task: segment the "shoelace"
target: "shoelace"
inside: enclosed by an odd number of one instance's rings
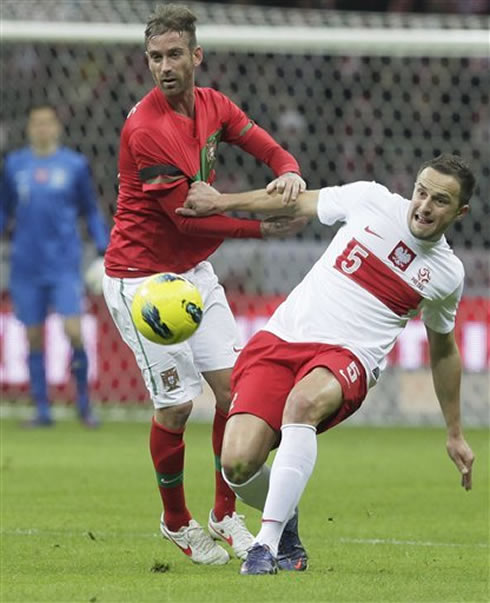
[[[239,536],[244,536],[242,537],[248,538],[249,533],[247,528],[244,522],[245,516],[234,513],[230,519],[229,522],[235,525],[235,529],[239,532]]]
[[[205,532],[202,526],[190,526],[188,529],[189,532],[188,537],[190,544],[198,545],[203,552],[207,553],[216,547],[216,545],[209,535]]]

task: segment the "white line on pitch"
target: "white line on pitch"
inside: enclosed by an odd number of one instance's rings
[[[347,544],[366,544],[375,545],[379,544],[390,545],[416,546],[427,547],[466,547],[489,548],[489,543],[449,543],[437,542],[415,541],[391,539],[374,539],[339,538],[339,542]]]
[[[388,539],[372,538],[368,539],[350,538],[339,538],[336,542],[343,544],[393,545],[401,546],[440,547],[458,547],[481,548],[490,548],[490,543],[452,543]],[[11,530],[0,530],[0,533],[7,535],[22,535],[29,536],[42,534],[52,536],[85,536],[89,535],[90,530],[80,532],[30,528],[24,529],[19,528]],[[124,532],[100,532],[94,529],[93,532],[98,538],[108,538],[126,536],[126,537],[147,538],[161,538],[160,534],[156,533]]]

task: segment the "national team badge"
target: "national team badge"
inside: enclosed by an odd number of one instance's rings
[[[404,272],[405,272],[416,256],[415,252],[414,252],[404,243],[400,241],[391,252],[387,258],[399,269]]]
[[[425,266],[420,268],[417,273],[417,275],[412,277],[411,281],[417,288],[421,290],[430,282],[431,276],[431,272],[429,268]]]
[[[176,368],[174,367],[160,373],[162,380],[163,385],[165,390],[169,392],[174,390],[178,388],[180,383],[180,379]]]
[[[34,180],[39,183],[44,183],[48,181],[49,177],[49,172],[46,168],[37,167],[34,173]]]
[[[217,142],[215,138],[209,138],[206,144],[206,159],[208,164],[214,164],[215,160],[216,160]]]

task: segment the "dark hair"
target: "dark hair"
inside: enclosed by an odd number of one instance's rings
[[[145,32],[145,48],[147,47],[149,39],[155,36],[163,34],[169,31],[179,32],[181,34],[185,32],[189,35],[189,47],[192,51],[197,45],[196,32],[196,28],[195,24],[197,17],[190,9],[183,5],[171,4],[162,4],[156,6],[153,13],[150,16],[147,22]]]
[[[417,176],[426,168],[429,167],[441,173],[455,177],[458,181],[460,185],[460,189],[459,202],[460,206],[467,205],[475,189],[476,181],[475,176],[467,164],[457,155],[444,153],[422,164],[418,171]]]

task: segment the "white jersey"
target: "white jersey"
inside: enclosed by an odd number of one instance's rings
[[[408,227],[409,201],[374,182],[356,182],[343,186],[325,188],[320,190],[317,211],[320,222],[329,226],[339,221],[343,224],[324,253],[301,282],[277,309],[264,328],[287,342],[319,342],[342,346],[352,351],[366,368],[369,383],[373,384],[386,364],[386,357],[408,320],[421,312],[422,318],[427,326],[436,332],[447,333],[453,329],[458,305],[462,294],[464,275],[463,265],[450,248],[444,237],[435,242],[414,238]]]

